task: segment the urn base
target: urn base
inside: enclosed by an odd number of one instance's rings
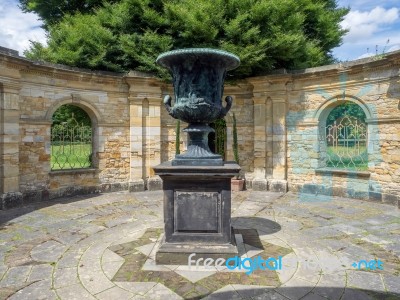
[[[176,155],[172,162],[172,166],[223,166],[224,162],[221,155],[213,153],[210,149],[208,145],[208,134],[214,131],[211,127],[206,124],[197,123],[193,123],[183,130],[183,131],[188,133],[188,148],[185,153]]]

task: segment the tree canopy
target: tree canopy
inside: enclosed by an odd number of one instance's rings
[[[121,0],[101,2],[97,0],[73,1],[64,1],[50,6],[47,0],[20,0],[25,10],[36,11],[44,19],[48,33],[48,42],[47,47],[35,41],[25,54],[28,58],[86,68],[122,72],[133,70],[154,73],[166,79],[167,71],[155,64],[156,57],[162,52],[181,48],[206,47],[222,49],[238,55],[241,60],[241,67],[229,73],[236,78],[240,78],[264,74],[273,69],[283,68],[294,69],[316,66],[334,62],[331,50],[341,44],[342,38],[346,31],[341,28],[339,24],[348,12],[348,8],[338,8],[335,0],[149,0]],[[72,9],[63,9],[63,5],[77,3]],[[48,7],[48,12],[41,6],[45,1]]]
[[[49,25],[57,23],[67,14],[75,14],[79,12],[83,13],[87,13],[92,11],[92,10],[102,6],[103,0],[70,0],[66,1],[52,0],[19,0],[20,4],[20,8],[25,12],[33,12],[38,14],[41,20],[43,20],[45,25],[45,29]],[[119,0],[108,0],[109,3],[115,2]]]
[[[358,105],[352,102],[348,101],[346,101],[346,102],[335,107],[329,114],[327,118],[326,124],[327,126],[332,124],[336,121],[345,116],[350,116],[356,118],[362,122],[365,122],[366,118],[366,116],[362,108]]]
[[[74,105],[66,104],[61,106],[55,111],[55,112],[52,117],[53,122],[53,126],[56,125],[60,124],[64,122],[71,122],[75,123],[76,120],[77,124],[87,126],[91,126],[91,120],[89,116],[84,110],[79,107],[78,107]],[[75,121],[72,120],[74,119]]]

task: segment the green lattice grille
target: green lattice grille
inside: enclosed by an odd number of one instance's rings
[[[345,115],[343,118],[338,119],[331,124],[325,127],[326,131],[327,153],[327,167],[350,169],[366,170],[368,167],[367,140],[367,125],[362,121],[354,117]]]
[[[54,125],[51,130],[51,169],[54,170],[74,169],[83,168],[88,168],[92,166],[91,162],[92,152],[92,127],[78,123],[72,113],[72,117],[67,122],[63,122],[60,124]]]

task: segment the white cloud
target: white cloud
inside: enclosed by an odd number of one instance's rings
[[[364,40],[373,36],[380,31],[384,30],[387,25],[395,23],[399,18],[399,9],[395,7],[388,9],[378,6],[369,11],[363,12],[357,10],[353,11],[350,11],[341,24],[344,29],[349,29],[349,33],[345,36],[344,41],[346,43],[355,43]]]
[[[374,54],[372,53],[365,53],[363,54],[356,58],[356,59],[360,59],[374,56]]]
[[[357,57],[357,59],[360,59],[369,57],[373,56],[377,54],[384,54],[395,51],[400,50],[400,44],[396,44],[394,45],[390,45],[382,47],[378,47],[378,51],[375,50],[377,49],[373,49],[373,51],[365,53]]]
[[[10,48],[18,51],[21,56],[24,50],[28,49],[30,44],[29,40],[38,41],[44,43],[46,42],[46,38],[45,31],[41,28],[42,22],[38,20],[38,16],[32,13],[24,13],[18,8],[16,0],[1,0],[0,5],[0,46]]]
[[[349,31],[343,40],[343,44],[333,50],[333,55],[342,61],[346,61],[394,51],[397,45],[400,45],[400,35],[398,34],[400,30],[400,9],[398,0],[386,0],[380,1],[379,6],[371,5],[377,1],[371,0],[340,0],[338,4],[351,6],[351,10],[341,25],[345,28],[349,28]]]
[[[389,52],[400,50],[400,44],[397,44],[392,46],[386,51]]]

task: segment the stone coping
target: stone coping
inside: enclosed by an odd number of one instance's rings
[[[70,175],[86,173],[95,173],[99,170],[96,168],[81,168],[77,169],[53,170],[49,172],[49,175],[54,175],[52,176],[59,175]]]
[[[320,168],[315,170],[315,173],[319,174],[328,175],[353,175],[357,177],[370,177],[370,172],[366,171],[347,170],[343,169],[336,169],[324,168]]]

